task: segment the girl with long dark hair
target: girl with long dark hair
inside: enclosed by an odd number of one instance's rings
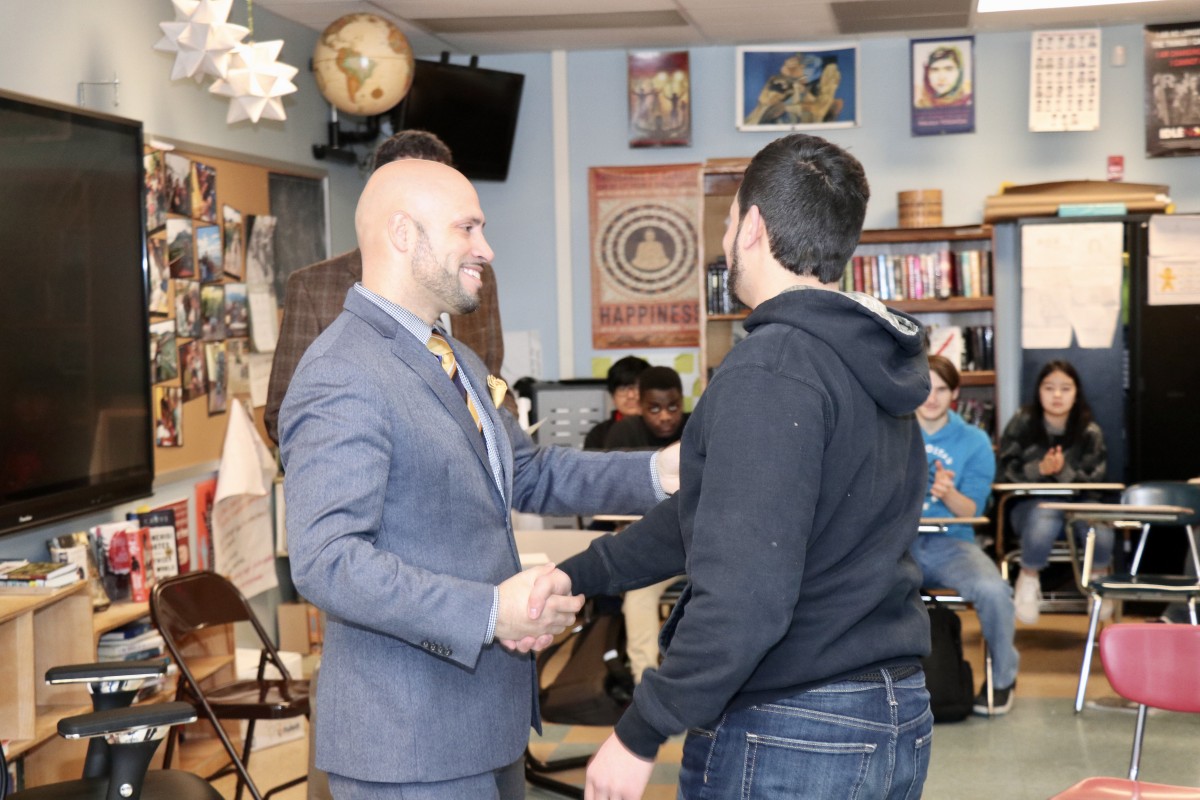
[[[1010,420],[1003,433],[997,458],[999,481],[1015,483],[1092,483],[1104,480],[1106,472],[1106,450],[1102,431],[1094,419],[1076,368],[1065,360],[1053,360],[1044,365],[1038,374],[1033,400]],[[1041,598],[1039,573],[1047,564],[1054,541],[1065,534],[1064,513],[1039,508],[1039,499],[1030,499],[1013,507],[1010,520],[1021,541],[1021,568],[1015,591],[1016,616],[1022,623],[1033,624],[1038,621]],[[1107,572],[1112,557],[1113,533],[1112,527],[1097,525],[1094,564],[1098,572]],[[1076,522],[1073,533],[1080,539],[1086,535],[1087,524]]]

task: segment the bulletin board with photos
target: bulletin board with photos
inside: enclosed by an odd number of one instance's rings
[[[282,307],[283,288],[289,272],[328,257],[325,218],[325,174],[288,165],[253,163],[187,146],[167,150],[148,147],[144,157],[150,352],[156,450],[156,473],[160,475],[219,459],[230,403],[246,402],[264,439],[262,408]],[[291,212],[276,216],[272,211],[276,204]],[[287,241],[287,248],[276,248],[277,239]]]

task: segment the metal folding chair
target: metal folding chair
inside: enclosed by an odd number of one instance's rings
[[[230,759],[230,765],[208,776],[209,780],[234,772],[239,776],[234,800],[241,800],[243,786],[247,787],[255,800],[262,800],[281,790],[303,783],[308,777],[303,775],[278,786],[262,795],[250,777],[247,767],[251,755],[255,725],[258,720],[282,719],[309,715],[309,681],[292,678],[276,648],[239,590],[225,578],[212,572],[191,572],[161,581],[154,587],[150,602],[151,615],[180,671],[176,700],[190,702],[210,722]],[[261,651],[257,674],[254,679],[233,681],[217,686],[206,686],[189,668],[185,642],[191,635],[211,626],[239,623],[248,623],[260,639]],[[221,724],[221,720],[247,720],[247,728],[240,755]],[[171,763],[177,738],[175,730],[168,737],[164,760],[167,766]],[[268,665],[276,669],[281,677],[272,680],[265,676]]]

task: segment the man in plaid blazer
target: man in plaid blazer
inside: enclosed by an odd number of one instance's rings
[[[287,280],[284,313],[280,334],[274,354],[265,410],[265,427],[270,438],[278,444],[278,413],[296,367],[310,344],[342,312],[348,290],[362,278],[361,251],[355,250],[293,272]],[[483,264],[481,271],[482,286],[479,296],[479,307],[471,314],[450,316],[451,332],[455,339],[471,348],[484,362],[490,374],[499,376],[504,356],[504,349],[495,275],[491,264]],[[374,169],[398,159],[409,158],[429,160],[452,165],[450,149],[436,135],[423,131],[407,130],[396,134],[381,144],[375,154]]]

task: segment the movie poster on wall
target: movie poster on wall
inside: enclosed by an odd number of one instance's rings
[[[640,167],[598,167],[589,169],[589,191],[592,291],[592,338],[595,349],[626,349],[652,347],[695,347],[699,342],[698,236],[696,226],[701,198],[699,164]]]
[[[1200,22],[1182,24],[1145,27],[1145,43],[1146,152],[1149,157],[1170,156],[1192,156],[1200,154]]]
[[[911,89],[911,131],[914,136],[975,132],[974,84],[974,36],[952,38],[918,39],[910,41]]]
[[[657,52],[631,52],[628,56],[629,147],[690,146],[692,133],[689,56],[688,51]]]

